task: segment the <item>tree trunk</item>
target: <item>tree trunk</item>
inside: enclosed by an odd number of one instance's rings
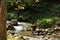
[[[0,0],[0,40],[6,40],[6,19],[7,13],[6,4],[6,0]]]

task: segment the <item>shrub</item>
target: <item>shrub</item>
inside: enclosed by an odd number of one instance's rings
[[[41,23],[42,23],[42,28],[47,28],[51,27],[51,26],[53,22],[53,20],[51,19],[43,19]]]

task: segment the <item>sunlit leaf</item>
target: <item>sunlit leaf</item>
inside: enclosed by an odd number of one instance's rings
[[[21,9],[26,9],[22,6],[19,6],[18,4],[18,8]]]
[[[39,0],[35,0],[35,2],[39,2]]]
[[[22,5],[25,6],[25,4]]]
[[[13,6],[13,2],[12,1],[11,6]]]
[[[15,8],[15,10],[19,10],[19,8]]]
[[[15,3],[18,4],[18,1]]]

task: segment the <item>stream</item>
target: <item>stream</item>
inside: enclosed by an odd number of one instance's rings
[[[48,36],[38,36],[37,38],[29,37],[28,36],[23,36],[24,38],[28,38],[29,40],[60,40],[60,37],[48,37]],[[17,32],[17,33],[20,32],[21,30],[25,30],[27,26],[28,27],[30,25],[26,26],[25,22],[24,24],[23,23],[19,23],[20,25],[19,26],[14,26],[15,29],[16,29],[15,32]],[[21,24],[23,24],[22,26]],[[26,27],[25,26],[26,26]]]

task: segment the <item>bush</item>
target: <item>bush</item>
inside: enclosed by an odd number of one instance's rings
[[[8,20],[15,19],[17,16],[15,12],[14,12],[9,12],[7,17],[9,18],[7,18]]]
[[[53,20],[51,19],[43,19],[42,22],[42,28],[47,28],[51,27],[51,26],[53,22]]]

